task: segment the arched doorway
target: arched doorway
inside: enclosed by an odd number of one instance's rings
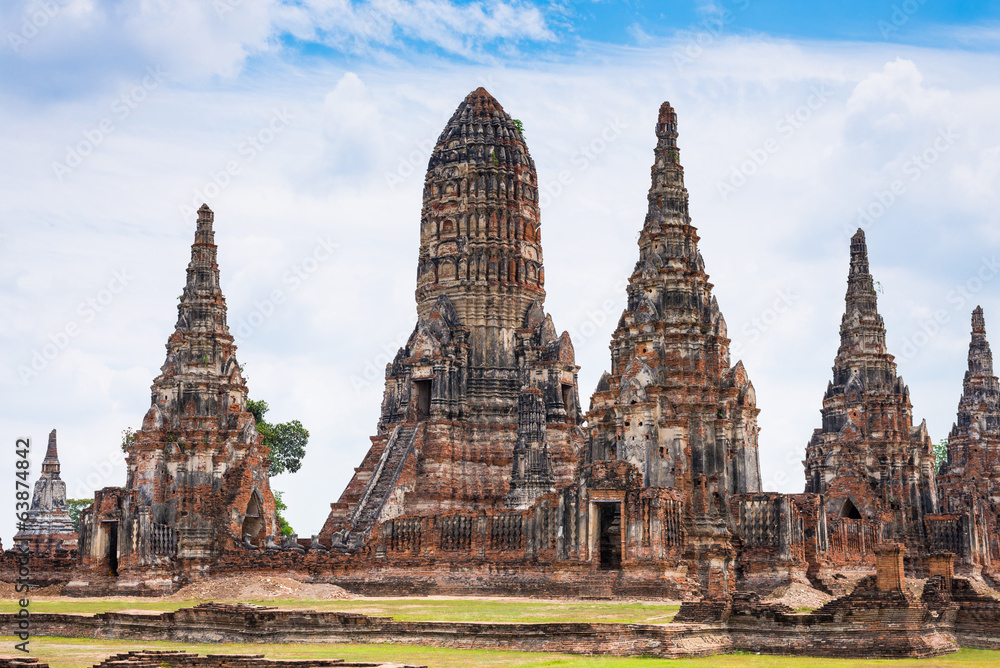
[[[258,493],[255,489],[251,495],[245,514],[245,518],[242,525],[241,538],[245,538],[248,534],[252,543],[259,547],[263,546],[265,539],[265,525],[263,514],[262,502]]]
[[[850,498],[847,498],[844,502],[841,509],[840,516],[841,518],[854,519],[862,519],[862,515]]]

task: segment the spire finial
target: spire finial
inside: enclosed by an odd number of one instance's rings
[[[644,234],[652,228],[656,228],[666,223],[685,225],[689,224],[688,207],[688,194],[684,186],[683,173],[677,142],[678,134],[676,113],[668,101],[660,106],[655,132],[657,137],[657,145],[654,152],[655,161],[651,169],[651,185],[648,195],[648,209],[644,227]]]
[[[877,301],[873,278],[870,273],[868,254],[864,231],[860,227],[852,237],[850,250],[851,256],[846,299],[849,313],[856,306],[862,313],[871,314],[877,312]]]
[[[975,376],[993,377],[993,364],[992,353],[986,335],[984,312],[981,306],[977,306],[972,315],[972,333],[968,357],[969,373]]]
[[[42,465],[42,475],[55,475],[56,478],[60,472],[60,467],[57,450],[57,441],[56,430],[52,429],[49,435],[46,453]]]
[[[983,310],[981,306],[977,306],[972,315],[972,330],[973,334],[980,334],[985,336],[985,319]]]

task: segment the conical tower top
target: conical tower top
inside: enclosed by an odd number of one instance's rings
[[[197,226],[191,249],[191,259],[187,268],[187,279],[178,307],[177,331],[193,328],[205,328],[211,331],[228,334],[228,329],[225,324],[225,299],[221,291],[219,269],[217,262],[217,247],[214,241],[214,212],[204,203],[198,210]]]
[[[214,218],[214,213],[204,202],[197,212],[198,216],[195,243],[200,244],[214,245],[214,232],[213,228]]]
[[[862,314],[877,314],[877,299],[873,279],[870,273],[867,248],[864,231],[860,227],[851,240],[851,256],[846,299],[848,313],[854,306],[858,308]]]
[[[46,453],[42,465],[42,475],[58,478],[60,471],[60,464],[58,459],[56,430],[54,428],[49,435]]]
[[[986,335],[984,312],[981,306],[977,306],[972,315],[972,336],[968,356],[969,374],[987,377],[993,377],[993,366],[992,353]]]
[[[981,306],[977,306],[972,315],[972,332],[974,335],[978,334],[985,335],[985,323],[984,312]]]
[[[669,102],[664,102],[660,107],[656,128],[657,143],[654,153],[654,163],[651,169],[651,185],[648,195],[648,210],[643,229],[643,235],[658,231],[663,224],[689,225],[690,221],[688,213],[688,192],[684,186],[683,167],[680,162],[680,150],[677,144],[678,133],[677,124],[677,114]]]
[[[839,370],[856,369],[863,356],[877,356],[879,364],[884,364],[891,375],[895,376],[895,365],[887,351],[884,322],[877,309],[877,297],[872,276],[870,272],[865,233],[860,227],[850,240],[850,264],[847,290],[845,296],[845,310],[840,328],[841,342],[835,363],[835,377]]]
[[[483,87],[479,87],[468,94],[456,111],[457,114],[463,111],[463,107],[469,108],[470,106],[474,112],[479,112],[475,115],[480,115],[484,112],[489,113],[496,112],[504,113],[502,105]]]
[[[489,358],[501,367],[514,359],[507,343],[500,348],[486,343],[489,338],[499,335],[503,341],[513,341],[513,331],[523,326],[525,315],[534,302],[544,300],[544,277],[540,233],[537,174],[524,139],[511,117],[485,88],[476,88],[458,106],[439,137],[429,159],[424,188],[416,296],[418,316],[427,320],[435,304],[443,297],[453,305],[458,323],[482,329],[472,334],[472,358],[475,364]],[[495,356],[487,348],[499,350]]]

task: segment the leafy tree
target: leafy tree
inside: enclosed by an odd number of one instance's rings
[[[513,119],[513,123],[514,125],[518,131],[522,136],[523,138],[524,133],[523,122],[519,119]]]
[[[128,452],[130,447],[135,443],[136,432],[130,427],[122,431],[122,435],[121,448],[123,452]]]
[[[935,458],[936,470],[940,470],[942,466],[947,460],[947,451],[948,439],[946,438],[940,440],[933,448]]]
[[[82,511],[93,503],[93,499],[66,499],[66,507],[67,511],[76,531],[79,532],[80,515]]]
[[[293,473],[299,470],[301,466],[309,436],[309,432],[303,426],[299,420],[293,420],[285,423],[275,424],[268,423],[264,418],[269,409],[267,402],[263,401],[247,400],[247,410],[255,416],[257,430],[262,436],[263,443],[270,448],[270,463],[267,476],[271,477],[286,472]]]
[[[287,510],[287,505],[282,501],[283,492],[279,491],[273,491],[275,502],[278,526],[280,531],[283,536],[288,536],[294,533],[294,530],[283,516],[282,512]]]

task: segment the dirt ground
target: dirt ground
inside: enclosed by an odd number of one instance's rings
[[[274,599],[347,600],[355,597],[336,585],[303,583],[288,577],[276,576],[231,576],[196,582],[182,588],[170,596],[166,600],[210,599],[219,600],[261,600]]]
[[[311,600],[348,600],[355,597],[336,585],[304,583],[287,577],[277,576],[231,576],[196,582],[184,587],[162,600],[189,600],[193,599],[218,600],[266,600],[270,599]],[[49,597],[62,597],[64,585],[53,585],[30,590],[30,598]],[[15,591],[15,585],[0,581],[0,599],[16,599],[22,596]],[[107,597],[107,600],[128,600],[136,597]]]

